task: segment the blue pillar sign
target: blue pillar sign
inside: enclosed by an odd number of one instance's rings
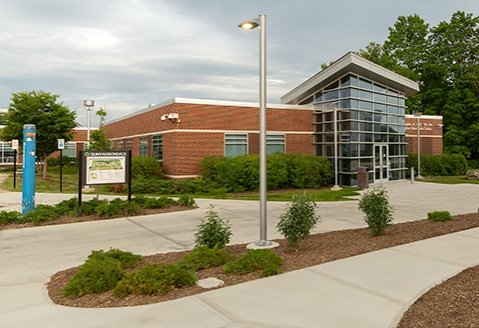
[[[22,214],[26,214],[31,211],[35,208],[35,173],[36,151],[36,126],[33,124],[25,124],[23,128],[23,167],[22,190]]]

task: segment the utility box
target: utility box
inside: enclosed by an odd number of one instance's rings
[[[367,189],[369,186],[369,177],[368,168],[366,167],[358,167],[357,172],[357,184],[360,189]]]

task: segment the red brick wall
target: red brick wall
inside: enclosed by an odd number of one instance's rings
[[[420,117],[419,122],[420,152],[423,154],[440,155],[443,153],[442,122],[442,117],[425,115]],[[406,138],[407,144],[406,149],[406,153],[410,153],[417,154],[418,147],[417,126],[417,118],[412,115],[406,115]]]
[[[163,168],[166,175],[173,176],[184,176],[199,175],[200,160],[207,156],[224,156],[224,133],[248,133],[248,147],[249,153],[259,153],[259,139],[258,135],[259,123],[259,109],[255,107],[249,107],[230,105],[196,104],[190,103],[174,103],[154,108],[149,111],[105,125],[105,132],[108,138],[113,139],[133,140],[132,154],[136,157],[139,153],[139,135],[163,133]],[[268,132],[277,133],[286,133],[286,148],[288,152],[313,154],[312,124],[313,116],[312,110],[306,109],[299,109],[267,108],[267,126]],[[162,114],[178,113],[180,122],[171,122],[167,120],[161,121]],[[151,138],[149,135],[149,154],[152,154],[151,145]],[[307,132],[312,134],[293,134]]]

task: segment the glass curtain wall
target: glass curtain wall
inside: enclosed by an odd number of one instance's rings
[[[316,155],[328,157],[333,160],[335,156],[335,143],[334,132],[337,132],[336,146],[337,144],[338,179],[340,185],[353,186],[357,184],[357,167],[367,167],[369,174],[369,183],[405,179],[406,172],[405,103],[405,94],[352,74],[348,74],[318,92],[314,96],[315,113],[314,118],[315,148]],[[335,113],[337,124],[334,129],[334,117]]]

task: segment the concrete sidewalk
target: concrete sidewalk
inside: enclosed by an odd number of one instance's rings
[[[193,245],[195,226],[204,214],[209,203],[213,203],[220,214],[230,219],[234,233],[233,244],[256,240],[258,233],[258,202],[248,202],[212,200],[198,200],[199,208],[191,211],[104,221],[0,231],[0,327],[200,327],[248,328],[285,327],[394,327],[402,314],[417,297],[432,286],[468,267],[479,264],[479,257],[476,250],[479,245],[479,228],[374,252],[213,291],[173,301],[129,308],[95,309],[69,308],[52,304],[46,292],[45,284],[55,272],[81,264],[92,250],[116,247],[145,255],[187,249]],[[422,183],[411,184],[403,181],[387,184],[391,202],[395,208],[396,222],[425,218],[427,212],[435,210],[448,210],[453,214],[476,212],[479,205],[479,185],[442,185]],[[361,213],[357,209],[357,201],[335,203],[320,203],[318,211],[323,219],[316,231],[327,231],[364,226]],[[269,202],[269,238],[279,237],[275,229],[277,218],[288,204]],[[0,202],[9,203],[8,208],[14,207],[19,194],[1,193]],[[56,202],[72,195],[43,195],[43,203]]]

